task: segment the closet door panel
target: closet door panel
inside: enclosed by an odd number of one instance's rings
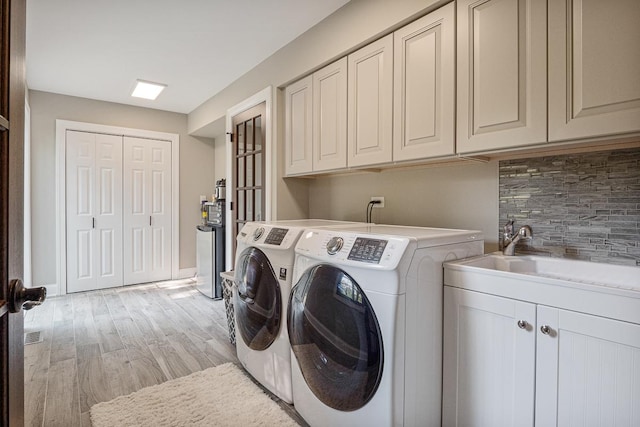
[[[82,289],[77,290],[90,290],[94,288],[92,284],[95,275],[93,265],[93,234],[91,230],[84,230],[79,230],[75,233],[76,239],[75,245],[77,254],[75,258],[76,268],[71,271],[76,274],[74,274],[76,282]]]
[[[149,239],[149,228],[150,214],[148,209],[147,192],[147,178],[148,150],[145,139],[125,137],[124,142],[124,233],[123,237],[124,243],[124,285],[146,282],[149,270],[146,250]]]
[[[66,209],[67,225],[66,230],[67,252],[67,292],[75,292],[95,289],[95,280],[93,230],[95,208],[93,195],[95,184],[95,135],[87,133],[68,131],[66,137]]]
[[[124,200],[124,263],[125,269],[124,284],[142,283],[171,278],[171,142],[129,137],[124,138],[125,165]]]
[[[142,228],[133,228],[131,231],[131,267],[128,274],[142,274],[146,271],[145,240],[145,230]]]
[[[122,236],[123,228],[122,203],[122,137],[114,135],[96,135],[96,229],[96,244],[97,288],[104,288],[118,286],[122,286],[123,282]]]
[[[68,131],[66,138],[66,165],[67,269],[67,292],[85,291],[122,285],[122,137],[84,132]]]
[[[163,280],[171,277],[171,167],[171,144],[166,141],[150,141],[150,164],[149,171],[150,179],[149,202],[151,219],[150,224],[150,263],[151,269],[150,280]]]

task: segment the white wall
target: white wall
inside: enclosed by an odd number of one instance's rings
[[[55,252],[58,246],[55,237],[55,120],[60,119],[180,134],[180,214],[179,269],[195,268],[195,226],[200,222],[199,195],[213,195],[217,173],[214,169],[214,139],[193,137],[187,134],[187,115],[49,93],[38,91],[29,91],[31,113],[31,147],[32,255],[33,286],[56,284],[56,262]]]
[[[332,61],[419,16],[451,0],[351,0],[350,2],[271,56],[216,95],[205,102],[189,114],[189,133],[211,136],[216,135],[207,133],[221,117],[225,117],[227,109],[238,104],[268,86],[279,87],[300,77]]]
[[[452,165],[377,172],[367,172],[350,175],[317,178],[309,183],[310,217],[342,220],[365,221],[367,204],[372,196],[385,196],[385,207],[373,209],[372,221],[378,223],[481,230],[485,238],[485,251],[489,252],[498,250],[498,161],[493,161],[488,163],[463,163]]]
[[[214,137],[214,156],[215,160],[214,164],[215,178],[216,181],[222,178],[226,178],[226,153],[227,147],[226,138],[224,134]]]

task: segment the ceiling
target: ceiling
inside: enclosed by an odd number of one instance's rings
[[[282,47],[342,6],[350,0],[60,0],[27,0],[27,49],[26,53],[27,85],[31,89],[183,113],[190,112]],[[169,85],[154,102],[130,97],[136,78]]]

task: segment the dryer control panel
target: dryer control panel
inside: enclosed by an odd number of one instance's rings
[[[389,240],[367,238],[361,237],[356,237],[355,241],[350,252],[347,259],[372,263],[379,263]]]
[[[242,243],[246,246],[268,247],[275,249],[280,249],[284,250],[293,248],[302,230],[296,227],[287,227],[277,226],[261,223],[253,223],[249,222],[244,225],[237,237],[238,244]]]
[[[339,263],[357,265],[364,263],[373,268],[391,269],[396,267],[411,242],[411,238],[393,236],[357,234],[347,231],[333,230],[307,229],[296,245],[296,253],[332,263]]]

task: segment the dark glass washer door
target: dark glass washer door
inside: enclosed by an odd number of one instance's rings
[[[383,345],[380,327],[369,301],[356,282],[344,271],[333,266],[320,264],[307,270],[292,290],[288,310],[288,330],[291,346],[306,383],[317,398],[325,404],[337,410],[352,411],[363,407],[374,395],[379,385],[383,370]]]
[[[270,346],[276,339],[280,330],[282,319],[281,315],[282,305],[282,298],[280,286],[269,261],[265,254],[257,248],[251,247],[244,250],[238,259],[236,265],[236,283],[238,290],[234,303],[234,309],[237,314],[237,323],[236,328],[239,332],[244,342],[249,348],[259,351],[264,350]]]

